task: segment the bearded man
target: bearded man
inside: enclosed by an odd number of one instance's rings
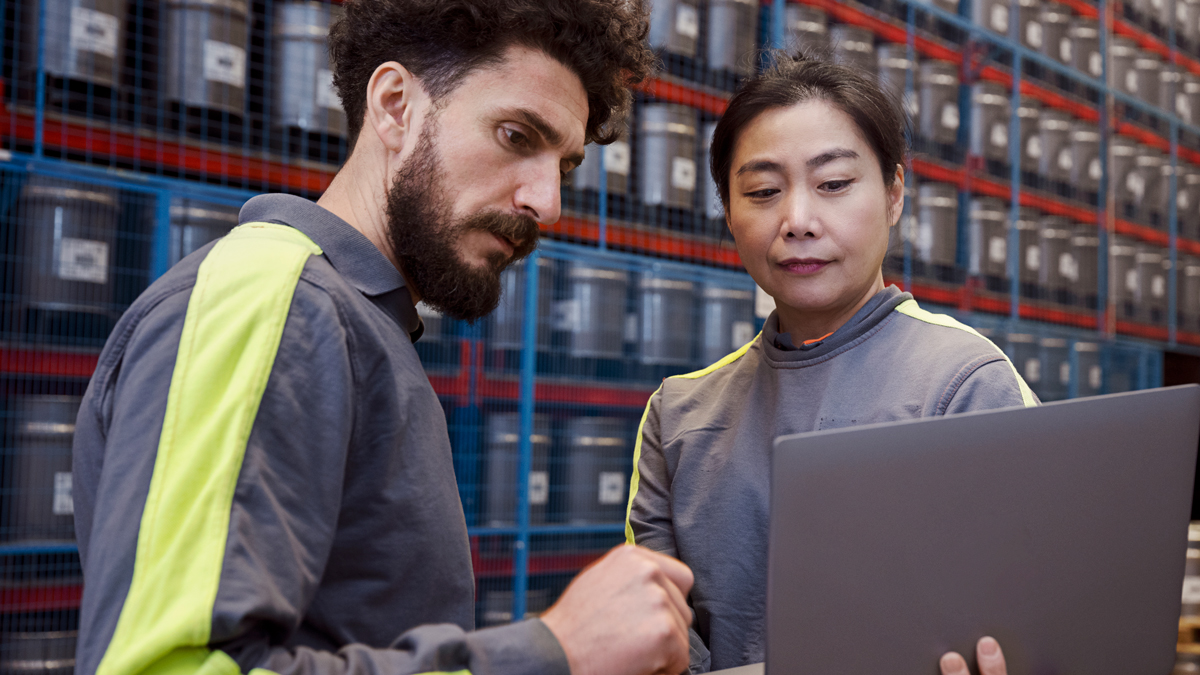
[[[635,547],[619,547],[585,571],[542,618],[473,632],[474,584],[467,536],[442,409],[411,344],[423,330],[414,306],[420,300],[452,317],[476,321],[498,304],[500,271],[535,248],[539,226],[559,218],[559,178],[581,161],[586,141],[612,141],[628,106],[627,84],[645,76],[653,59],[644,46],[648,14],[641,0],[350,0],[329,38],[337,88],[350,122],[352,154],[317,204],[288,195],[263,195],[247,202],[234,233],[186,258],[151,286],[129,309],[106,344],[78,417],[74,454],[76,522],[85,580],[77,658],[77,673],[547,673],[678,673],[686,667],[691,573],[680,563]]]

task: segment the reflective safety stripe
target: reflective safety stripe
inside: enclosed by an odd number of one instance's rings
[[[137,673],[240,675],[239,666],[224,652],[210,650],[211,624],[225,553],[234,493],[250,433],[273,365],[299,277],[310,256],[323,254],[320,248],[298,230],[277,224],[255,223],[240,226],[215,245],[201,265],[190,298],[172,377],[149,492],[139,528],[132,581],[112,639],[98,670],[99,675],[131,675]]]
[[[661,386],[650,398],[647,404],[637,430],[630,483],[630,487],[625,528],[626,540],[627,544],[635,544],[630,518],[633,503],[640,484],[640,472],[639,467],[642,445],[643,431],[653,397],[661,392]],[[673,377],[688,379],[697,379],[735,362],[747,353],[753,344],[761,338],[761,333],[737,350],[702,370]]]
[[[974,329],[946,315],[932,313],[919,307],[915,300],[909,299],[897,306],[895,310],[905,315],[930,324],[962,330],[976,336],[985,341],[1001,354],[1010,368],[1017,382],[1025,407],[1037,407],[1037,401],[1032,391],[1023,379],[1011,361],[1000,348]]]

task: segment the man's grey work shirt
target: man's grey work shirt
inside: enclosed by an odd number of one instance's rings
[[[75,518],[85,578],[76,672],[139,672],[172,663],[192,663],[208,672],[341,673],[568,673],[565,655],[551,632],[537,619],[474,633],[474,583],[470,551],[443,411],[412,345],[422,328],[401,274],[364,235],[326,210],[297,196],[265,195],[250,200],[241,211],[242,228],[182,260],[138,298],[119,322],[102,353],[79,414],[74,447]],[[284,267],[294,260],[294,276],[259,271]],[[271,311],[278,317],[275,338],[254,342],[270,332]]]

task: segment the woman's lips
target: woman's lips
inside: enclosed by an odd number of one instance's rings
[[[820,271],[832,261],[813,258],[804,258],[802,259],[788,259],[780,262],[779,266],[783,268],[786,272],[799,275],[809,275],[814,274]]]

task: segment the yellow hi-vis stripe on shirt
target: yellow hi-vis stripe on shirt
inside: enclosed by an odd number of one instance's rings
[[[630,520],[632,505],[640,484],[640,474],[639,467],[642,444],[643,431],[653,397],[661,392],[661,386],[650,398],[647,403],[637,430],[634,452],[625,530],[627,544],[636,544]],[[677,376],[686,379],[697,379],[726,366],[740,359],[761,336],[761,331],[760,334],[737,350],[702,370]]]
[[[962,330],[974,335],[987,342],[1003,356],[1008,364],[1017,382],[1025,407],[1034,407],[1038,404],[1032,391],[1023,379],[1011,361],[996,345],[972,328],[946,315],[935,314],[921,308],[914,299],[909,299],[897,306],[896,311],[911,317],[930,324]]]
[[[247,443],[277,352],[298,279],[310,256],[323,254],[319,247],[296,229],[276,224],[255,223],[240,226],[216,245],[202,263],[189,302],[172,378],[149,492],[139,529],[132,581],[113,637],[98,670],[98,675],[132,675],[136,673],[202,673],[240,675],[238,665],[225,653],[208,649],[212,617],[225,552],[234,493]]]

